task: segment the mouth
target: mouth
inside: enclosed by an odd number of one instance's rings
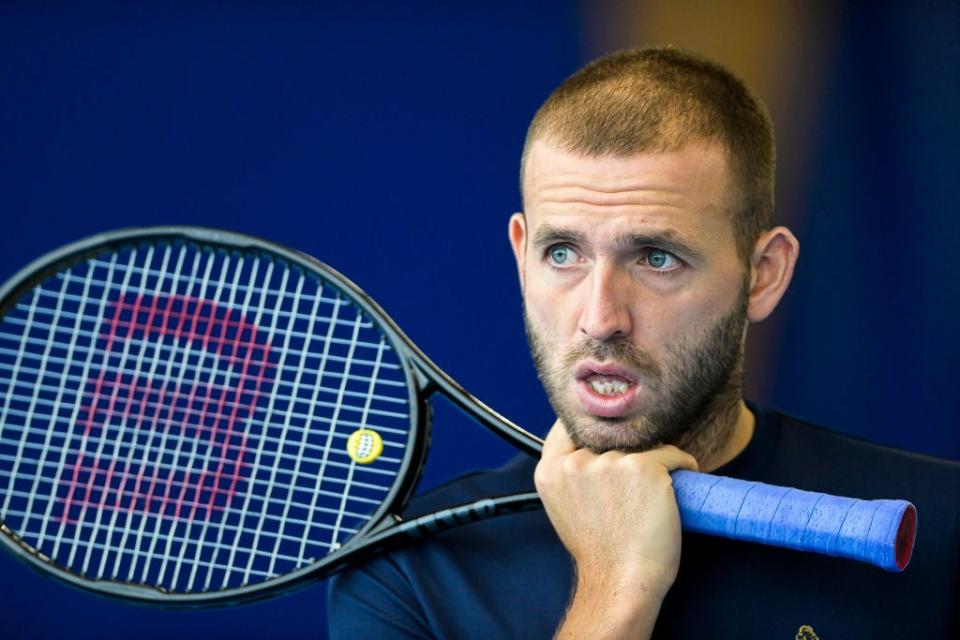
[[[595,416],[609,418],[619,418],[629,413],[637,402],[642,386],[638,375],[633,371],[615,363],[585,362],[575,369],[575,387],[582,409]]]
[[[602,396],[609,397],[624,394],[629,388],[631,384],[620,378],[595,375],[588,378],[585,381],[593,392]]]

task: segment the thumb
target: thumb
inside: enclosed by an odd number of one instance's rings
[[[548,433],[545,439],[541,455],[541,459],[551,459],[576,451],[577,447],[570,437],[564,425],[558,419],[554,424]]]

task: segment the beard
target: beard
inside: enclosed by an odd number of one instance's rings
[[[737,419],[742,393],[743,341],[749,295],[749,281],[745,279],[731,311],[700,333],[669,346],[667,358],[661,363],[626,339],[599,341],[588,338],[577,344],[560,358],[553,358],[545,342],[532,325],[524,308],[524,322],[535,367],[553,408],[575,445],[599,453],[612,450],[643,451],[665,444],[673,444],[701,460],[720,451],[732,435]],[[640,415],[611,418],[584,414],[570,397],[570,387],[577,363],[588,358],[614,362],[629,367],[640,375],[651,396],[650,407]]]

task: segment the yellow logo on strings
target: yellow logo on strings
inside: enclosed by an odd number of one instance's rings
[[[819,636],[815,632],[811,626],[807,625],[802,625],[798,630],[798,632],[795,637],[795,640],[819,640]]]
[[[346,448],[347,452],[351,459],[360,464],[369,464],[375,461],[383,452],[383,441],[381,437],[377,432],[370,429],[360,429],[353,432],[349,437],[347,441]]]

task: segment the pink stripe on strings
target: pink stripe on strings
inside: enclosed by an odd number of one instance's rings
[[[87,508],[128,511],[187,520],[206,518],[228,508],[237,493],[247,452],[247,432],[241,425],[253,415],[259,400],[266,395],[276,367],[268,361],[272,346],[257,326],[235,311],[209,300],[179,296],[142,296],[117,301],[103,333],[107,353],[121,353],[125,342],[141,332],[142,340],[153,340],[158,352],[164,338],[199,349],[198,367],[204,353],[214,354],[216,361],[228,368],[222,372],[228,379],[231,369],[238,381],[235,385],[193,384],[171,389],[168,376],[159,384],[140,376],[133,376],[130,383],[123,382],[123,374],[109,374],[104,369],[87,383],[84,401],[85,417],[79,420],[88,439],[97,428],[105,438],[114,419],[119,416],[121,430],[133,421],[140,428],[158,433],[162,421],[165,440],[175,419],[177,404],[186,399],[181,430],[191,429],[215,451],[215,470],[166,469],[146,461],[127,465],[117,459],[105,461],[96,456],[91,461],[81,449],[72,466],[62,517],[71,522],[70,511],[80,506],[80,520]],[[149,398],[156,397],[155,410],[150,414]],[[105,411],[97,408],[109,393]],[[203,491],[209,486],[209,500],[202,500]],[[122,413],[117,410],[118,399],[124,405]],[[115,480],[122,482],[120,488],[111,488]],[[83,473],[90,474],[84,484],[80,479]],[[102,492],[98,500],[93,499],[96,490]],[[128,310],[131,314],[129,321],[122,318]],[[199,419],[195,406],[200,402]],[[124,496],[130,499],[124,508]]]

